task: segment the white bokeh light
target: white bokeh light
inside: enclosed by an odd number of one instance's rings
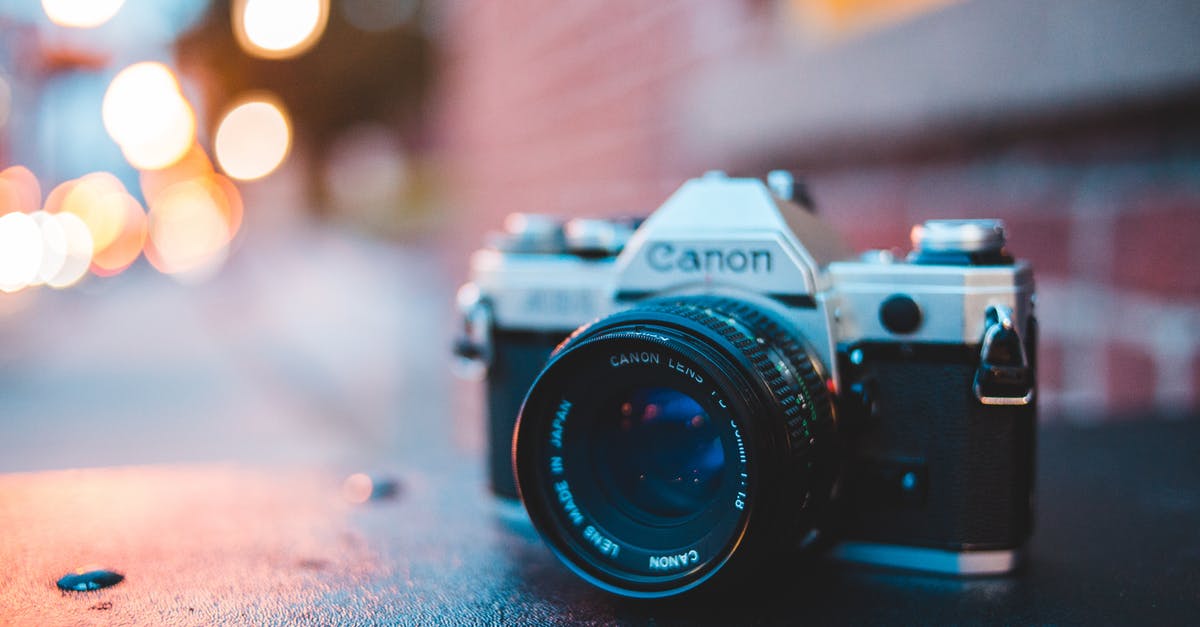
[[[241,180],[252,180],[264,177],[274,171],[283,161],[287,155],[291,144],[291,131],[289,122],[279,105],[264,99],[255,99],[237,106],[226,114],[219,123],[214,142],[214,149],[217,162],[229,177]]]
[[[123,5],[125,0],[41,0],[42,7],[49,19],[57,25],[61,26],[79,28],[93,28],[103,24],[116,15]]]
[[[121,148],[123,153],[132,165],[140,169],[161,169],[179,161],[191,148],[195,140],[196,120],[190,105],[181,94],[178,81],[172,71],[163,64],[155,62],[140,62],[125,68],[113,78],[105,93],[102,104],[102,117],[106,131]]]
[[[72,213],[65,212],[52,215],[58,222],[64,234],[66,243],[66,252],[62,266],[54,276],[47,279],[45,284],[57,289],[68,287],[75,284],[86,275],[90,265],[94,247],[92,238],[87,226],[79,217]]]
[[[11,292],[19,291],[35,281],[42,261],[43,247],[43,237],[37,223],[29,214],[15,212],[0,216],[0,291]]]
[[[35,279],[31,284],[36,285],[44,284],[58,274],[65,262],[67,253],[67,237],[61,222],[54,216],[44,211],[38,211],[29,215],[37,223],[42,235],[43,243],[41,260]]]
[[[315,44],[324,31],[328,18],[329,0],[236,0],[233,7],[234,31],[239,43],[250,54],[267,58],[284,58],[300,54]]]

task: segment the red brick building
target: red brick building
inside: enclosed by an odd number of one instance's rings
[[[1010,0],[876,2],[871,0],[571,1],[530,0],[516,3],[465,1],[448,6],[440,24],[446,46],[437,125],[455,196],[456,245],[468,250],[509,211],[539,211],[570,215],[647,213],[684,179],[712,168],[753,176],[784,167],[803,174],[822,212],[857,246],[907,249],[909,225],[930,217],[999,217],[1007,220],[1011,250],[1036,264],[1043,331],[1041,350],[1044,415],[1090,420],[1152,408],[1172,412],[1200,408],[1200,36],[1200,5],[1185,1],[1062,3]]]

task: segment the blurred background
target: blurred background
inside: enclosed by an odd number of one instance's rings
[[[1010,248],[1035,264],[1040,295],[1042,420],[1086,422],[1180,417],[1200,410],[1200,7],[1189,0],[1101,1],[967,0],[492,1],[348,0],[0,0],[0,471],[209,460],[345,464],[422,460],[436,450],[479,459],[485,445],[478,391],[449,375],[453,293],[466,275],[467,256],[509,211],[546,212],[565,216],[649,214],[682,180],[713,168],[753,177],[788,168],[805,178],[820,212],[860,248],[907,250],[910,225],[931,217],[1001,217],[1008,223]]]

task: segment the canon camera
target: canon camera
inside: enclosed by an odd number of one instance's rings
[[[471,260],[471,280],[458,293],[464,329],[455,350],[486,375],[492,489],[501,496],[521,499],[534,526],[561,560],[580,577],[610,592],[633,597],[663,597],[745,578],[790,552],[827,546],[836,559],[953,574],[1003,573],[1012,570],[1031,531],[1036,394],[1033,268],[1010,255],[999,220],[933,220],[913,228],[913,250],[902,260],[883,250],[855,255],[799,196],[788,174],[774,171],[765,182],[713,173],[687,182],[646,220],[580,219],[564,221],[541,215],[516,214]]]

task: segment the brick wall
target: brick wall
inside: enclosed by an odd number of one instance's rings
[[[690,26],[697,20],[696,2],[587,1],[577,2],[459,2],[444,18],[443,82],[439,110],[441,140],[454,180],[458,204],[465,210],[458,217],[459,228],[480,233],[511,211],[544,211],[578,214],[646,213],[693,171],[676,152],[679,131],[666,104],[688,72],[710,54],[695,47]],[[739,19],[732,30],[748,42],[754,38]]]
[[[1033,262],[1037,276],[1042,339],[1040,350],[1044,408],[1047,414],[1087,419],[1102,415],[1128,415],[1153,407],[1170,413],[1200,406],[1200,250],[1200,151],[1165,147],[1151,154],[1097,157],[1083,155],[1057,156],[1045,140],[1026,140],[1001,149],[950,159],[820,171],[809,178],[824,212],[857,247],[906,248],[909,225],[931,217],[1002,217],[1007,223],[1012,252]]]
[[[688,153],[691,142],[676,116],[683,84],[708,65],[731,53],[770,56],[781,51],[780,5],[766,1],[712,2],[605,0],[456,3],[443,19],[443,80],[436,113],[439,140],[454,196],[446,242],[449,259],[458,260],[510,211],[536,211],[576,215],[644,214],[659,204],[683,179],[711,168],[756,175],[771,167],[794,167],[805,174],[823,213],[858,247],[907,248],[910,224],[931,217],[1002,217],[1008,222],[1012,250],[1036,264],[1042,324],[1042,404],[1048,417],[1094,420],[1146,410],[1195,411],[1200,405],[1200,129],[1195,114],[1161,116],[1158,109],[1121,112],[1067,133],[1049,132],[1055,121],[996,135],[945,138],[941,149],[916,153],[882,151],[886,159],[864,152],[827,161],[810,154],[792,160],[785,150],[729,162]]]

